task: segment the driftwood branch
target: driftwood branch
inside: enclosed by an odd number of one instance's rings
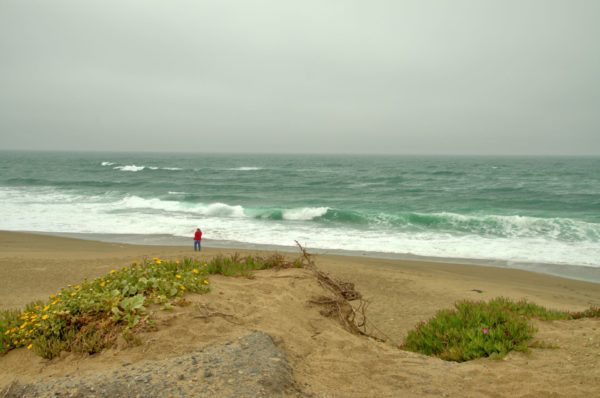
[[[325,316],[334,317],[338,318],[345,329],[355,334],[367,336],[380,341],[391,340],[383,332],[368,321],[366,314],[368,303],[356,289],[353,283],[342,281],[333,277],[317,268],[313,259],[306,249],[297,241],[295,241],[301,252],[303,260],[303,264],[308,270],[312,271],[323,288],[331,293],[331,296],[324,296],[315,298],[309,301],[313,304],[324,306],[320,313]],[[376,330],[384,338],[376,337],[367,331],[368,328]],[[354,305],[350,301],[358,301]]]

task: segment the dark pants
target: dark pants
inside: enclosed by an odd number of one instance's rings
[[[194,240],[194,251],[198,250],[199,252],[201,249],[201,240]]]

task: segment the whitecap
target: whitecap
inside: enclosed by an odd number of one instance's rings
[[[284,220],[303,221],[313,220],[326,214],[330,207],[308,207],[306,208],[300,208],[285,210],[282,213],[282,217]]]
[[[117,166],[112,169],[117,169],[123,171],[128,171],[135,172],[140,171],[145,169],[145,166],[128,165],[124,166]]]
[[[244,208],[239,205],[229,205],[222,203],[213,203],[206,206],[197,209],[201,214],[209,216],[226,217],[234,217],[239,218],[246,217],[244,212]]]
[[[115,209],[148,209],[159,210],[167,212],[175,212],[199,215],[213,217],[232,217],[239,218],[246,217],[243,206],[237,205],[230,205],[218,202],[209,204],[182,202],[174,200],[163,200],[156,198],[143,198],[135,195],[131,195],[124,198],[115,204]]]
[[[256,167],[244,166],[245,167],[229,168],[226,170],[235,171],[253,171],[260,170],[264,169],[260,167]]]
[[[104,166],[110,166],[115,164],[116,163],[105,161],[101,162],[101,165]]]

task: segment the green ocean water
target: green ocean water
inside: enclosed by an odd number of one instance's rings
[[[404,254],[433,257],[479,259],[600,267],[600,158],[450,157],[273,155],[157,154],[102,153],[0,152],[0,229],[13,230],[113,234],[157,234],[187,237],[199,225],[210,239],[253,244],[293,245],[296,239],[313,248]]]

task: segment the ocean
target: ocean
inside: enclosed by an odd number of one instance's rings
[[[169,154],[130,153],[0,152],[0,229],[114,237],[142,236],[155,243],[190,242],[195,228],[201,227],[207,244],[243,247],[293,247],[296,240],[311,250],[369,255],[466,261],[557,273],[555,269],[577,278],[583,268],[600,278],[600,192],[600,158],[532,157],[438,157],[400,156]]]

